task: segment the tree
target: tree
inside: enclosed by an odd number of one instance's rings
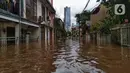
[[[75,15],[77,23],[80,24],[80,28],[82,29],[82,35],[86,35],[85,34],[88,29],[88,25],[87,27],[86,22],[87,20],[90,21],[90,12],[85,11],[81,13],[79,13]]]
[[[106,18],[102,20],[100,24],[98,22],[97,25],[92,26],[92,30],[96,31],[94,30],[98,31],[97,30],[101,32],[102,33],[108,34],[111,33],[110,29],[116,25],[124,23],[124,19],[126,19],[126,18],[130,20],[130,16],[129,12],[130,12],[128,8],[129,6],[129,4],[128,0],[123,1],[125,0],[119,0],[113,1],[115,0],[110,0],[108,1],[100,3],[103,4],[105,7],[106,5],[107,10],[108,8],[107,13],[107,17]],[[126,10],[127,10],[125,15],[120,15],[122,16],[115,15],[114,10],[115,3],[116,5],[118,3],[124,3],[126,6]]]
[[[65,30],[63,21],[59,18],[55,18],[54,21],[54,25],[56,37],[58,38],[62,36],[66,37],[67,35],[66,31]]]

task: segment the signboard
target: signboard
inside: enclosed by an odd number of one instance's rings
[[[115,7],[115,14],[118,15],[124,15],[126,11],[125,12],[126,8],[125,10],[125,4],[116,4]]]

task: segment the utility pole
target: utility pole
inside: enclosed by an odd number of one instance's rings
[[[88,1],[85,7],[82,12],[86,9],[90,1],[91,0],[88,0]]]

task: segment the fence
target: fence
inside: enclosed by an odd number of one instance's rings
[[[127,25],[124,24],[124,25],[114,28],[110,31],[112,31],[112,40],[117,43],[118,43],[123,46],[130,46],[130,28],[129,24]]]
[[[111,34],[103,34],[99,32],[94,32],[90,34],[91,39],[93,42],[94,43],[98,45],[98,46],[102,45],[102,46],[106,45],[111,44]]]
[[[7,45],[6,46],[14,45],[16,44],[14,43],[18,41],[18,38],[16,37],[0,37],[0,47],[3,46]],[[22,37],[19,39],[21,44],[25,44],[29,43],[27,44],[35,42],[37,43],[39,38],[39,37],[36,38],[32,37],[28,37],[28,40],[27,37]]]

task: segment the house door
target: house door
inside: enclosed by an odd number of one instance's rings
[[[15,44],[15,28],[13,27],[7,27],[7,44],[9,45],[11,45]]]

